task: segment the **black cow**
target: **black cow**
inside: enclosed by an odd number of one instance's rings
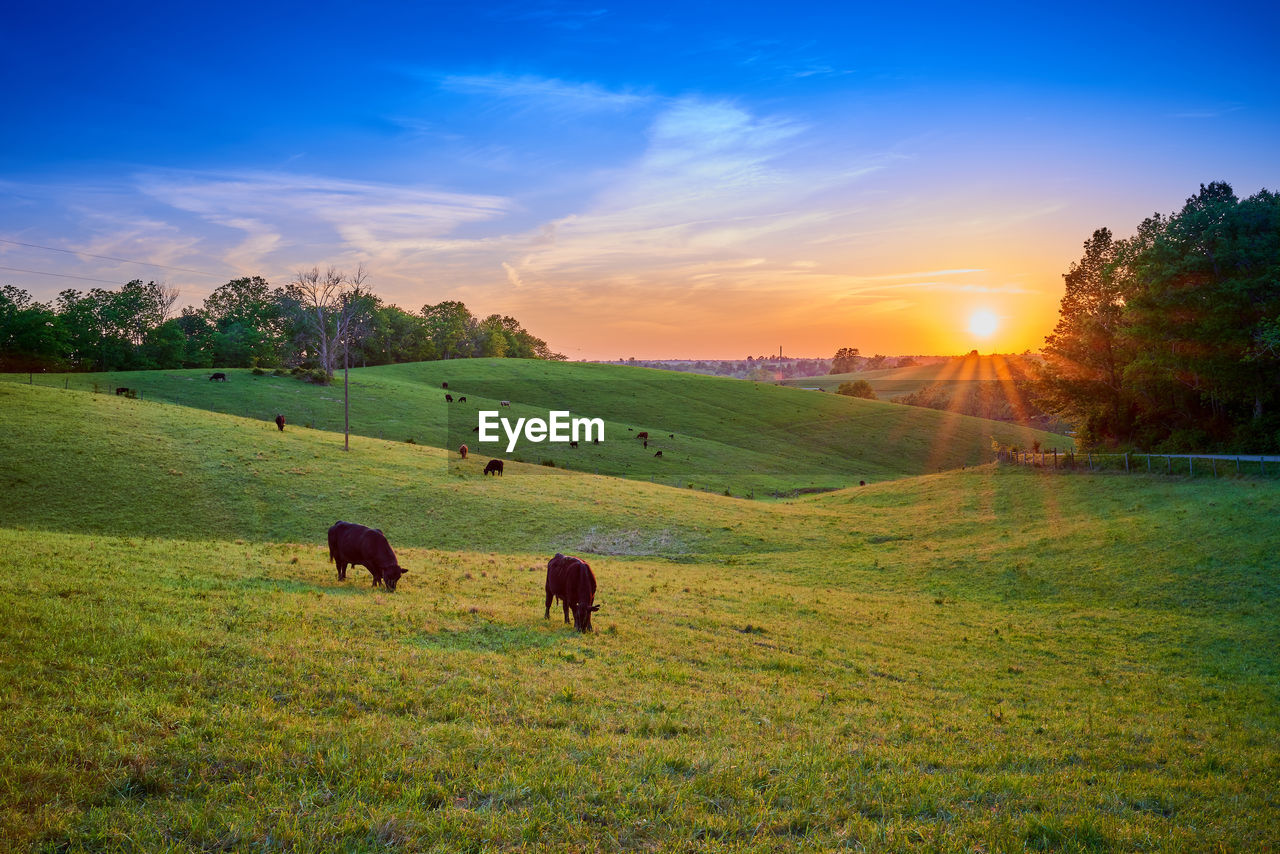
[[[286,417],[282,414],[277,414],[274,420],[279,430],[279,431],[283,432],[285,427],[286,421]]]
[[[577,448],[579,445],[578,441],[572,439],[569,443],[570,447]]]
[[[339,580],[345,580],[347,565],[365,565],[373,576],[373,587],[384,586],[389,592],[394,592],[399,578],[409,571],[399,566],[395,555],[382,531],[357,524],[338,521],[328,529],[329,556],[336,566]]]
[[[115,395],[120,396],[128,394],[129,390],[127,387],[116,387],[115,390]]]
[[[637,433],[635,437],[636,439],[645,440],[649,439],[649,433],[646,431],[642,431]]]
[[[578,558],[557,553],[548,563],[545,590],[546,595],[544,619],[549,619],[551,603],[558,598],[563,606],[565,624],[569,622],[569,611],[573,612],[575,629],[583,633],[591,631],[591,614],[599,609],[599,605],[594,604],[596,581],[589,564]]]
[[[226,382],[227,378],[226,374],[222,372],[215,372],[209,377],[210,381],[215,381]]]
[[[448,382],[446,381],[441,383],[441,387],[444,389],[448,389]]]
[[[497,459],[491,459],[487,464],[483,472],[484,475],[494,474],[495,475],[503,475],[504,471],[504,461]]]
[[[458,400],[458,402],[463,403],[465,403],[467,399],[466,398],[465,396],[461,396]]]
[[[654,457],[662,457],[664,453],[660,450],[659,450],[655,453]]]
[[[445,398],[447,402],[451,403],[453,402],[453,398],[451,394],[446,393]]]

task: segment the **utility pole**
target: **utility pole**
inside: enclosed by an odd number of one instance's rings
[[[344,338],[344,451],[349,451],[349,330],[348,333]]]

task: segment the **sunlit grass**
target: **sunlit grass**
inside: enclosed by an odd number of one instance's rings
[[[1267,481],[1054,475],[980,467],[767,504],[524,465],[500,480],[451,471],[438,452],[397,442],[367,443],[344,455],[327,434],[134,401],[0,386],[0,547],[12,562],[0,578],[0,841],[10,850],[294,850],[301,851],[672,850],[1266,850],[1277,845],[1278,593],[1280,491]],[[395,594],[374,593],[361,569],[339,583],[324,547],[324,529],[337,517],[384,526],[409,572]],[[552,550],[585,552],[599,579],[597,633],[585,637],[542,615],[542,569]]]
[[[993,438],[1005,445],[1068,447],[1069,438],[956,414],[801,391],[745,381],[611,365],[496,359],[470,359],[377,367],[351,371],[351,432],[357,436],[450,449],[467,444],[471,453],[540,464],[549,459],[556,467],[763,499],[805,490],[829,489],[988,462]],[[157,401],[237,415],[268,425],[277,413],[285,414],[290,425],[340,432],[344,424],[343,386],[318,387],[287,376],[257,375],[241,370],[228,372],[229,382],[209,382],[207,371],[158,371],[33,377],[36,385],[107,391],[119,386],[138,390],[142,404]],[[523,444],[510,454],[503,445],[478,445],[474,429],[480,408],[499,410],[504,417],[546,417],[553,408],[606,421],[606,441],[598,445]],[[455,398],[468,397],[467,402],[445,403],[444,381]],[[634,438],[643,430],[651,434],[647,448]],[[27,375],[5,377],[19,385]]]

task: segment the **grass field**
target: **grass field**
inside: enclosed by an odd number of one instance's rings
[[[1021,368],[1020,364],[1024,357],[1003,355],[990,355],[977,357],[955,358],[945,362],[899,368],[891,368],[782,380],[778,384],[786,387],[819,388],[834,392],[842,382],[865,380],[871,385],[879,400],[892,400],[934,384],[953,385],[962,383],[998,381],[1007,383]]]
[[[1072,440],[1059,435],[948,413],[811,393],[738,380],[611,365],[496,359],[478,359],[385,366],[351,371],[351,427],[353,434],[455,450],[464,443],[475,453],[583,471],[761,498],[801,490],[827,489],[978,464],[992,459],[991,443],[1069,447]],[[342,431],[343,386],[319,387],[287,377],[257,376],[246,370],[227,371],[227,383],[209,382],[209,371],[163,371],[35,377],[34,383],[84,389],[126,387],[140,391],[142,398],[269,421],[280,412],[293,424]],[[605,420],[605,442],[577,446],[522,443],[509,455],[503,445],[478,446],[474,429],[480,408],[499,410],[504,417],[546,417],[551,408]],[[467,396],[467,403],[445,403],[443,381],[455,397]],[[652,434],[647,449],[633,438],[642,430]],[[10,375],[6,378],[21,383],[27,375]]]
[[[22,851],[777,851],[842,849],[888,851],[1256,851],[1280,846],[1280,628],[1277,624],[1280,489],[1267,480],[1052,475],[989,466],[915,476],[797,499],[761,502],[535,465],[512,464],[501,481],[449,463],[440,449],[365,438],[344,455],[334,434],[165,404],[0,383],[0,544],[10,561],[0,585],[0,849]],[[358,572],[338,583],[323,546],[325,528],[339,518],[382,526],[409,572],[394,595],[372,592]],[[580,636],[542,614],[543,565],[554,550],[583,554],[599,578],[597,634]]]

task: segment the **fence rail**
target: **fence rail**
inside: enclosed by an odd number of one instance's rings
[[[1053,470],[1098,472],[1102,471],[1137,472],[1156,474],[1217,477],[1232,474],[1241,475],[1280,476],[1280,455],[1250,454],[1191,454],[1060,452],[1056,450],[1031,452],[1001,450],[998,454],[998,462]]]

